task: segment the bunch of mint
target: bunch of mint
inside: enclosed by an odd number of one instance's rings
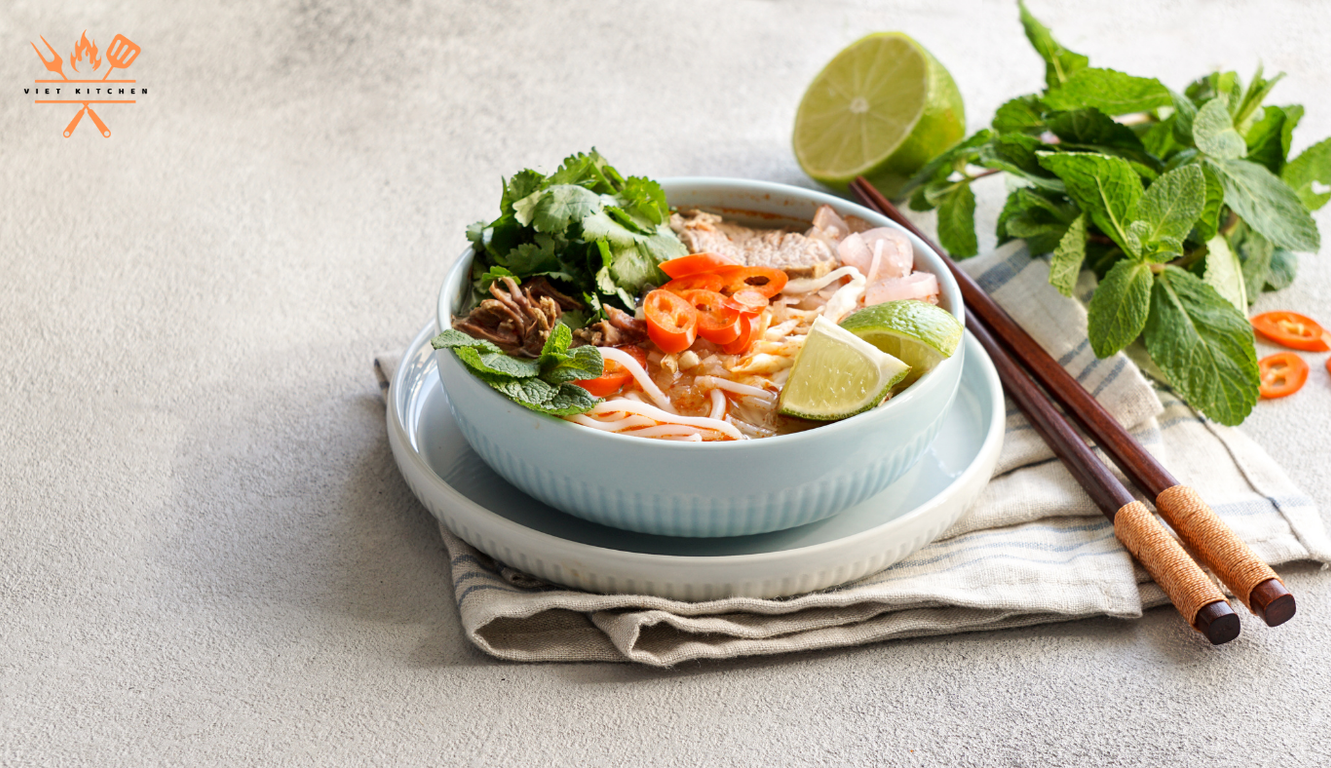
[[[581,297],[593,314],[567,313],[560,319],[575,326],[595,318],[606,300],[632,312],[636,297],[647,284],[659,285],[667,279],[656,266],[662,261],[686,254],[687,250],[668,225],[669,209],[663,190],[654,180],[638,177],[623,178],[594,148],[590,153],[572,155],[550,176],[525,169],[504,182],[499,217],[491,223],[477,222],[466,230],[474,249],[472,305],[486,297],[490,283],[502,275],[520,279],[545,275],[574,297]]]
[[[596,378],[602,375],[604,362],[597,348],[589,345],[569,349],[573,334],[563,323],[554,325],[538,360],[528,360],[508,356],[491,342],[475,338],[455,329],[446,329],[431,340],[434,349],[451,349],[471,372],[494,389],[515,402],[531,410],[556,416],[565,416],[586,412],[599,401],[585,389],[570,382]]]
[[[1266,79],[1260,68],[1245,88],[1235,72],[1211,73],[1176,93],[1157,80],[1089,66],[1087,57],[1064,49],[1019,1],[1026,36],[1046,63],[1047,90],[1011,100],[999,108],[991,124],[931,161],[904,189],[914,210],[938,209],[939,242],[957,258],[976,254],[973,179],[1005,171],[1013,188],[996,225],[999,241],[1025,237],[1033,253],[1052,253],[1050,282],[1068,296],[1084,266],[1101,278],[1089,305],[1089,341],[1098,357],[1110,356],[1142,336],[1148,353],[1170,384],[1193,406],[1219,423],[1240,424],[1258,400],[1259,377],[1252,332],[1245,314],[1258,292],[1286,287],[1295,278],[1297,251],[1315,252],[1320,234],[1310,214],[1331,198],[1312,187],[1331,182],[1331,138],[1288,161],[1292,132],[1304,112],[1301,106],[1261,106],[1282,75]]]

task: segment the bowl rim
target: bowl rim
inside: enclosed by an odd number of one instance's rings
[[[663,188],[676,186],[715,187],[720,191],[792,194],[819,205],[826,203],[833,206],[842,215],[853,214],[873,224],[897,229],[909,238],[917,253],[924,253],[939,281],[940,291],[949,297],[950,311],[965,326],[965,313],[960,288],[940,255],[924,241],[887,217],[853,201],[808,188],[780,183],[721,177],[663,177],[657,180]],[[888,419],[925,395],[924,390],[942,385],[942,369],[949,366],[958,368],[955,379],[959,382],[965,347],[963,342],[954,354],[933,370],[927,372],[901,394],[893,397],[886,403],[855,415],[802,431],[749,440],[691,443],[661,440],[648,441],[664,450],[685,451],[692,453],[739,450],[746,446],[769,445],[789,446],[802,439],[806,441],[834,437],[846,429]],[[451,265],[440,290],[436,313],[436,325],[445,329],[444,320],[452,314],[453,297],[460,294],[463,273],[468,270],[474,257],[474,248],[468,245]],[[522,415],[553,420],[572,428],[581,428],[576,434],[585,434],[592,440],[628,441],[627,445],[642,445],[644,438],[587,428],[561,418],[530,410],[508,399],[477,379],[486,395],[521,410]],[[475,379],[454,355],[449,360]],[[436,350],[436,356],[449,350]]]

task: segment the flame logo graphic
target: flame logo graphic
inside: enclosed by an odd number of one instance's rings
[[[92,64],[92,69],[95,70],[100,67],[101,61],[98,57],[98,49],[94,42],[89,40],[85,30],[73,53],[69,57],[70,65],[78,72],[77,62],[83,60],[85,54],[88,54],[88,59]]]

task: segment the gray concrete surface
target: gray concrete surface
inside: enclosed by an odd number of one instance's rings
[[[1331,752],[1331,577],[1306,567],[1286,571],[1302,609],[1292,624],[1270,631],[1246,616],[1242,638],[1218,650],[1203,646],[1168,608],[1133,622],[1103,620],[657,671],[610,665],[517,665],[490,660],[462,639],[437,531],[392,464],[370,360],[376,351],[403,345],[425,321],[467,223],[493,215],[500,176],[595,145],[627,172],[655,175],[721,174],[807,185],[787,146],[795,105],[809,79],[838,49],[869,30],[906,29],[941,59],[958,80],[975,128],[1006,98],[1039,87],[1042,67],[1023,40],[1011,2],[352,3],[240,1],[221,4],[7,2],[0,20],[0,353],[0,765],[374,764],[537,765],[1321,766]],[[1063,41],[1099,64],[1160,76],[1175,87],[1212,66],[1288,71],[1275,100],[1308,106],[1296,149],[1331,134],[1331,68],[1325,62],[1331,7],[1308,2],[1032,3]],[[98,108],[114,135],[101,139],[86,118],[69,140],[59,134],[75,109],[32,104],[20,89],[45,73],[28,45],[43,35],[66,54],[85,27],[101,47],[121,32],[144,48],[130,72],[151,90],[138,104]],[[1319,359],[1305,393],[1259,406],[1246,427],[1322,506],[1331,511],[1331,388]],[[1324,255],[1306,257],[1298,284],[1258,304],[1330,316],[1331,267]],[[981,192],[983,231],[989,233],[1003,192],[995,181]]]

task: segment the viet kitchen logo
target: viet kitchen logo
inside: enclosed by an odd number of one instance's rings
[[[135,96],[145,95],[148,89],[137,86],[135,79],[110,79],[113,72],[127,69],[137,58],[142,48],[118,33],[103,53],[105,58],[99,58],[99,49],[94,41],[89,39],[86,30],[67,59],[73,74],[88,78],[101,73],[100,79],[77,79],[66,76],[64,69],[65,61],[55,47],[41,37],[52,58],[48,60],[47,55],[33,42],[33,47],[46,69],[59,76],[59,79],[34,79],[35,88],[24,88],[24,93],[39,96],[33,104],[81,104],[82,108],[76,113],[62,132],[67,139],[71,136],[85,114],[91,119],[103,137],[110,137],[111,131],[91,105],[136,104]],[[103,63],[107,64],[105,73],[98,72]]]

